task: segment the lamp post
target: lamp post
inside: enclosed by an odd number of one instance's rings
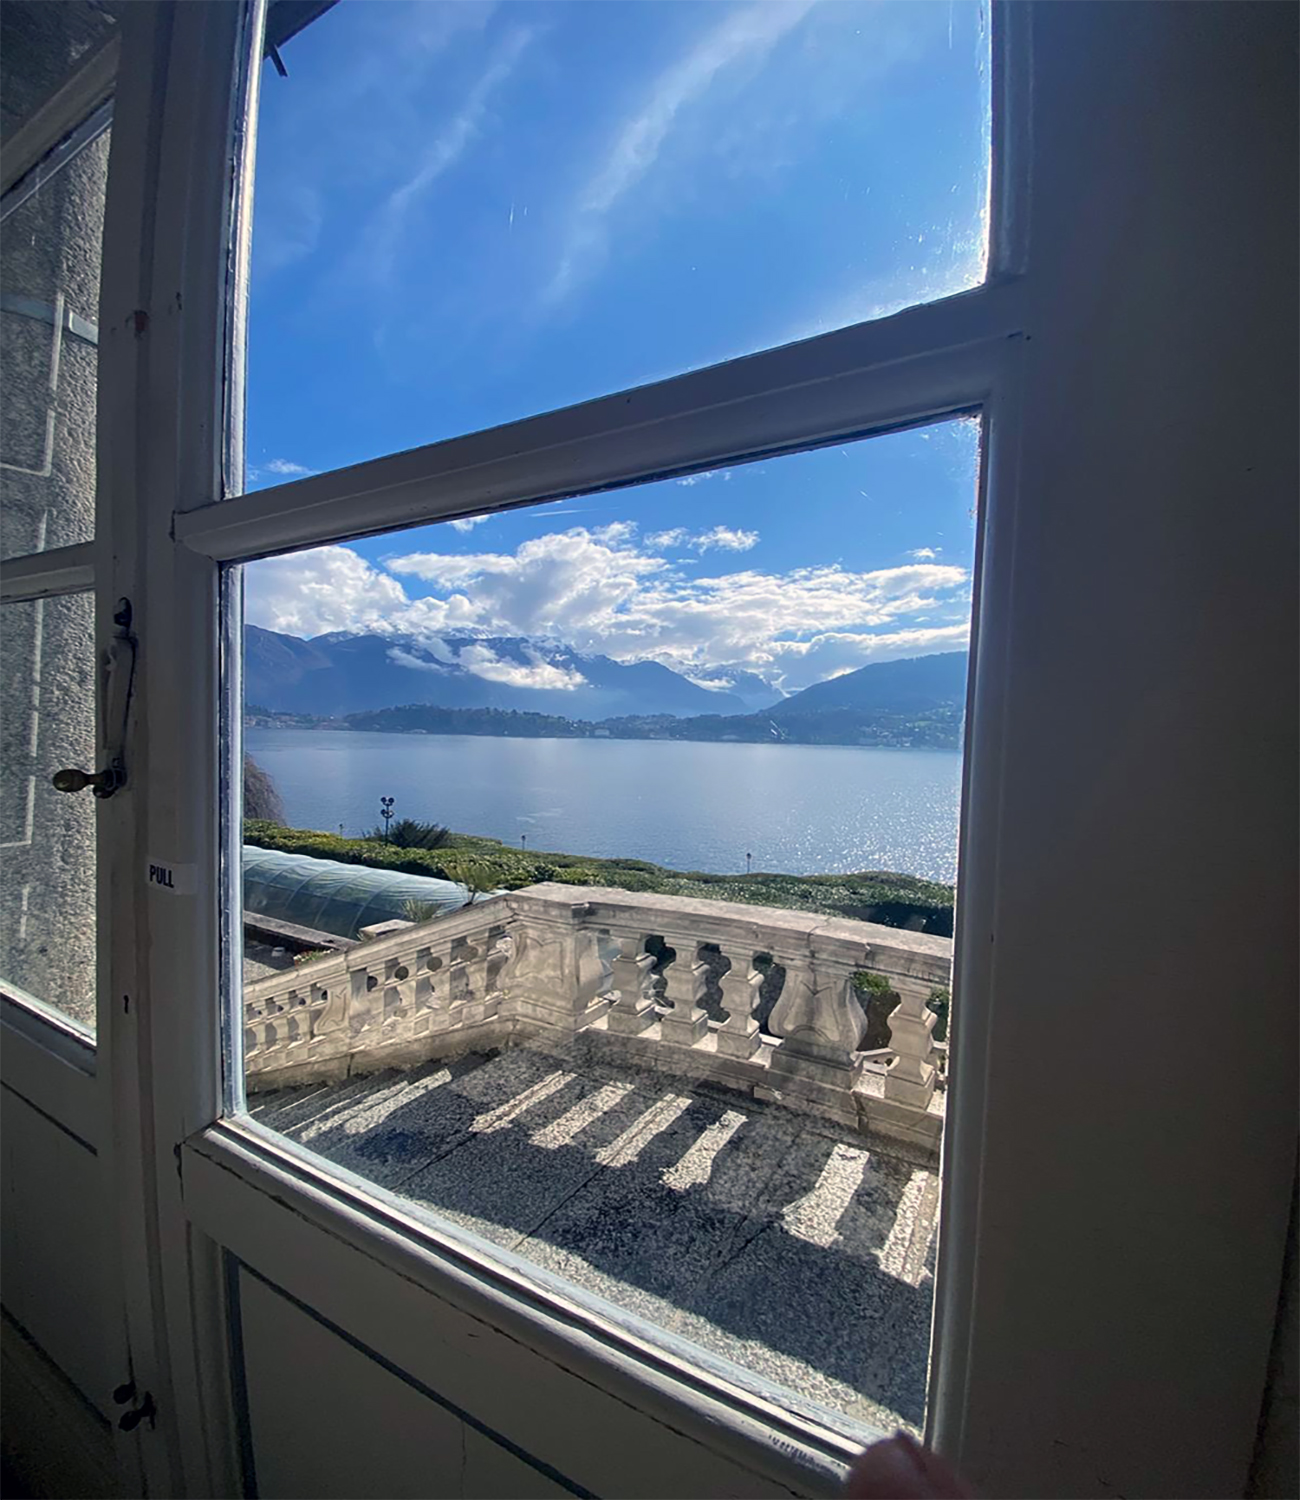
[[[388,796],[381,796],[381,817],[384,823],[384,834],[385,842],[389,841],[389,833],[390,821],[394,815],[392,811],[395,798]]]

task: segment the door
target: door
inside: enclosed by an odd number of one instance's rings
[[[1221,809],[1207,794],[1239,760],[1193,694],[1150,713],[1148,657],[1212,674],[1225,702],[1245,708],[1234,671],[1186,636],[1187,587],[1259,602],[1228,576],[1270,524],[1265,488],[1289,459],[1279,443],[1246,441],[1288,354],[1231,272],[1271,224],[1265,170],[1275,149],[1264,118],[1226,89],[1222,133],[1207,118],[1205,84],[1230,65],[1276,88],[1258,32],[1241,32],[1232,7],[1199,7],[1196,29],[1170,7],[999,9],[990,50],[993,138],[987,261],[940,300],[912,287],[901,311],[857,302],[797,343],[771,337],[583,389],[393,441],[255,490],[243,484],[244,355],[259,92],[336,14],[290,5],[132,5],[121,13],[98,335],[98,497],[94,532],[25,542],[4,575],[20,643],[11,827],[18,860],[40,858],[37,813],[61,818],[65,883],[32,880],[5,922],[73,921],[92,790],[45,794],[42,722],[79,741],[57,760],[126,778],[95,806],[99,1042],[48,1011],[76,951],[16,973],[4,1086],[23,1122],[12,1180],[27,1195],[51,1175],[88,1193],[104,1156],[116,1268],[101,1351],[87,1354],[84,1317],[19,1287],[30,1329],[116,1431],[149,1494],[832,1494],[870,1427],[581,1286],[267,1127],[245,1082],[257,1046],[312,1040],[342,975],[352,1020],[405,1023],[400,938],[371,965],[325,957],[331,978],[272,996],[286,1032],[244,1008],[241,866],[243,589],[255,561],[420,525],[478,518],[807,455],[959,417],[981,423],[979,530],[963,780],[950,1091],[926,1433],[985,1489],[1063,1492],[1235,1493],[1248,1466],[1272,1327],[1293,1160],[1291,1064],[1271,1042],[1285,1007],[1267,947],[1240,952],[1235,973],[1258,1000],[1226,1036],[1184,1027],[1186,997],[1220,949],[1132,850],[1140,832],[1166,839],[1193,803],[1228,848],[1255,832],[1269,870],[1287,876],[1262,778]],[[642,172],[709,81],[801,43],[799,6],[732,13],[676,66],[667,58],[656,91],[581,184],[551,298],[611,257],[611,215],[649,192]],[[401,246],[409,205],[506,111],[494,91],[542,56],[532,23],[463,9],[454,23],[500,44],[407,177],[361,271]],[[598,974],[634,1045],[655,1027],[646,923],[584,897],[562,919],[616,945]],[[1097,985],[1068,954],[1096,947],[1090,911],[1105,876],[1132,898],[1110,928],[1109,966],[1142,974],[1146,1041],[1122,1050],[1096,1026]],[[88,331],[55,292],[30,322],[33,406],[13,465],[40,480],[54,368]],[[898,1030],[894,1101],[919,1139],[935,1080],[921,992]],[[1124,537],[1162,535],[1169,495],[1152,477],[1174,450],[1190,544],[1158,577],[1125,564]],[[833,1114],[843,1058],[788,1045],[823,1024],[813,984],[812,1022],[763,1045]],[[54,720],[37,630],[84,640],[79,678],[61,648]],[[1193,237],[1185,211],[1209,161],[1228,205]],[[462,1005],[484,1001],[491,954],[454,947]],[[1223,481],[1257,522],[1208,546]],[[54,1210],[20,1259],[81,1248]],[[1237,1235],[1202,1233],[1205,1179],[1189,1180],[1192,1156]],[[516,948],[551,923],[519,897],[510,909]],[[1137,613],[1159,648],[1118,649],[1118,620]],[[1154,66],[1180,129],[1157,128],[1147,104]],[[364,124],[344,76],[329,129]],[[431,9],[409,56],[449,45]],[[61,1281],[96,1303],[85,1262],[65,1261]],[[122,1382],[107,1388],[115,1325],[129,1354]],[[72,706],[99,692],[96,745]],[[1088,88],[1105,78],[1111,114],[1098,127]],[[680,1021],[692,1047],[704,1035],[687,993]],[[1232,378],[1197,383],[1209,347]],[[1093,629],[1080,626],[1098,592],[1115,606]],[[1191,327],[1179,280],[1207,294]],[[94,587],[94,642],[74,601]],[[818,950],[822,970],[853,969],[833,945]],[[1255,925],[1265,895],[1228,898]],[[1180,943],[1151,943],[1157,918],[1175,924]],[[1195,1327],[1179,1313],[1211,1281]],[[1144,1232],[1128,1233],[1111,1203],[1137,1212]],[[349,280],[343,317],[367,316]]]

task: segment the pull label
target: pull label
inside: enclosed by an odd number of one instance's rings
[[[197,887],[197,866],[192,864],[180,864],[154,859],[149,862],[147,868],[147,883],[151,888],[177,895],[193,895]]]

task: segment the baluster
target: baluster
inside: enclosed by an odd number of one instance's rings
[[[619,950],[613,961],[610,979],[611,990],[617,997],[607,1017],[608,1031],[618,1034],[631,1035],[642,1033],[656,1021],[656,1013],[652,987],[655,962],[654,956],[644,951],[644,936],[635,933],[617,938]]]
[[[708,1033],[708,1016],[699,1004],[705,993],[709,967],[700,960],[701,945],[696,941],[679,938],[674,943],[676,955],[666,971],[666,998],[671,1008],[661,1017],[661,1039],[667,1043],[683,1046],[692,1046]]]
[[[417,996],[427,1008],[428,1020],[426,1030],[431,1034],[442,1032],[450,1028],[452,1024],[450,1005],[451,997],[451,951],[444,947],[440,953],[429,950],[423,963],[417,986]]]
[[[465,987],[465,1001],[460,1020],[462,1025],[474,1025],[482,1022],[497,1009],[489,992],[489,967],[492,954],[489,938],[486,933],[474,946],[467,948],[464,963]]]
[[[451,1028],[458,1028],[464,1024],[466,1016],[466,1007],[473,997],[471,959],[476,956],[477,950],[466,940],[457,938],[450,952],[448,968],[448,1004]]]
[[[925,1004],[933,988],[931,983],[891,976],[891,985],[899,995],[899,1004],[889,1017],[892,1047],[897,1058],[886,1075],[884,1089],[885,1099],[920,1110],[927,1110],[935,1089],[936,1071],[932,1061],[934,1046],[931,1035],[938,1018]]]
[[[721,1055],[747,1060],[757,1052],[761,1047],[760,1028],[754,1017],[765,975],[754,967],[752,953],[742,960],[737,949],[736,956],[723,952],[731,961],[731,966],[721,977],[723,1004],[728,1016],[717,1034],[717,1049]]]
[[[334,974],[325,984],[313,983],[312,988],[313,1000],[316,1008],[312,1034],[313,1042],[343,1029],[346,1023],[347,1013],[345,1000],[346,994],[346,975],[340,972]]]
[[[400,1029],[400,1024],[411,1014],[411,986],[409,986],[410,970],[404,958],[396,956],[384,959],[383,972],[382,1024],[385,1031],[390,1033]]]
[[[489,1004],[488,1015],[497,1015],[502,1003],[509,999],[508,974],[515,951],[515,938],[506,930],[498,930],[491,938],[485,961],[485,994]]]
[[[812,952],[789,959],[779,956],[787,972],[784,987],[770,1019],[771,1031],[782,1039],[770,1060],[769,1075],[773,1087],[805,1096],[846,1120],[856,1123],[856,1105],[851,1095],[862,1066],[854,1054],[865,1031],[866,1020],[853,989],[853,974],[860,965]]]
[[[305,1030],[302,1019],[302,1012],[305,1002],[296,987],[291,987],[286,993],[283,1004],[283,1034],[284,1044],[289,1047],[295,1047],[301,1044],[304,1039]]]
[[[430,949],[426,946],[417,949],[413,966],[415,975],[412,1000],[414,1012],[419,1016],[430,1010],[434,1004],[434,991],[432,973],[434,965]]]
[[[347,976],[349,992],[348,1011],[348,1028],[352,1040],[378,1041],[383,1017],[383,994],[377,977],[363,964],[349,971]]]

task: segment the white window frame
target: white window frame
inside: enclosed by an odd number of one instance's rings
[[[963,798],[952,1085],[947,1126],[929,1435],[974,1475],[1025,1473],[1015,1449],[1051,1453],[1060,1492],[1083,1493],[1101,1480],[1087,1443],[1114,1409],[1081,1378],[1070,1388],[1077,1411],[1034,1402],[1026,1432],[1002,1395],[1029,1395],[1022,1360],[1004,1388],[998,1360],[1051,1289],[1046,1277],[1012,1307],[999,1263],[1025,1210],[1008,1184],[1008,1150],[1034,1091],[1021,1089],[1008,1107],[996,1092],[1023,1059],[1029,1000],[1022,977],[997,966],[992,939],[1016,928],[1003,891],[1034,841],[1004,810],[1024,769],[1034,707],[1008,667],[1033,675],[1016,555],[1042,556],[1042,494],[1023,507],[1018,492],[1032,398],[1027,343],[1048,351],[1033,367],[1078,396],[1065,370],[1094,268],[1060,253],[1070,184],[1028,181],[1031,155],[1064,140],[1061,102],[1034,88],[1040,23],[1081,43],[1083,69],[1102,66],[1101,20],[1107,11],[1170,69],[1180,109],[1206,66],[1196,29],[1233,44],[1213,5],[1189,28],[1176,7],[1000,7],[994,34],[994,173],[990,280],[977,290],[882,320],[558,412],[225,501],[221,475],[238,461],[224,438],[242,398],[224,357],[228,333],[239,333],[246,259],[259,6],[136,4],[123,15],[100,323],[100,515],[95,543],[5,565],[6,597],[39,597],[96,584],[101,640],[119,594],[132,598],[143,650],[128,753],[130,787],[99,808],[102,958],[98,1072],[116,1190],[128,1334],[136,1383],[164,1394],[155,1431],[138,1431],[139,1464],[151,1493],[235,1493],[241,1486],[231,1255],[291,1288],[297,1276],[339,1326],[370,1315],[400,1342],[403,1302],[383,1307],[382,1269],[609,1389],[794,1488],[828,1491],[850,1446],[623,1327],[602,1326],[533,1277],[479,1262],[375,1189],[328,1170],[228,1110],[221,970],[232,976],[236,915],[221,898],[222,819],[233,816],[236,788],[222,783],[238,743],[218,744],[223,694],[237,691],[237,641],[222,635],[221,566],[246,557],[781,452],[980,408],[987,432]],[[1267,1015],[1287,1025],[1286,997],[1270,992],[1215,1052],[1226,1076],[1211,1107],[1235,1140],[1290,1139],[1237,1165],[1234,1211],[1259,1216],[1258,1244],[1235,1243],[1234,1283],[1221,1285],[1206,1319],[1225,1337],[1220,1370],[1197,1378],[1220,1402],[1212,1473],[1190,1416],[1173,1425],[1174,1450],[1155,1452],[1128,1426],[1117,1441],[1128,1476],[1160,1475],[1165,1492],[1230,1492],[1249,1452],[1268,1337],[1268,1264],[1280,1248],[1294,1167],[1293,1070],[1280,1056],[1261,1064],[1248,1044]],[[150,855],[196,867],[200,895],[173,899],[144,889]],[[1112,94],[1123,120],[1137,122],[1145,55],[1117,50]],[[1224,306],[1262,343],[1264,330],[1223,282],[1201,317],[1214,349],[1232,348],[1217,311]],[[1188,1128],[1197,1050],[1171,1036],[1163,1060]],[[1133,203],[1119,142],[1099,130],[1095,150]],[[376,1309],[363,1314],[341,1268],[375,1276]],[[1055,236],[1056,262],[1035,263],[1028,242],[1029,222]],[[1107,1284],[1118,1296],[1108,1328],[1141,1305],[1118,1273]],[[1224,235],[1203,247],[1209,265],[1230,264],[1238,243]],[[1089,206],[1109,221],[1090,249],[1126,231],[1108,202]],[[1198,1221],[1172,1190],[1160,1202],[1177,1225]],[[1139,1087],[1126,1074],[1117,1095],[1140,1124]],[[1218,106],[1251,141],[1244,107],[1228,94]],[[1167,1359],[1197,1346],[1172,1334],[1161,1345]],[[1152,326],[1171,340],[1176,324],[1162,305]],[[1238,360],[1239,402],[1258,393]],[[426,1351],[404,1351],[417,1374]]]

